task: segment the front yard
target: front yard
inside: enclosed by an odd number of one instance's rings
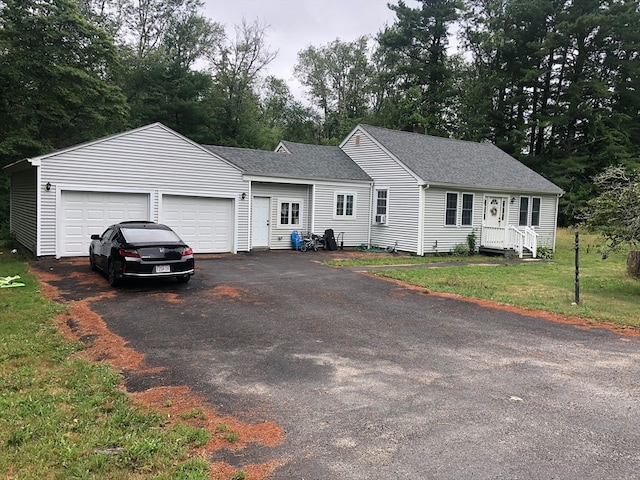
[[[470,257],[398,257],[383,253],[370,255],[366,258],[351,258],[330,263],[337,266],[378,265],[397,265],[407,263],[424,263],[424,267],[382,270],[376,270],[374,274],[424,287],[426,291],[451,293],[531,309],[536,309],[566,316],[580,317],[591,321],[612,323],[621,327],[640,329],[640,312],[637,307],[640,296],[640,282],[626,275],[626,251],[611,253],[603,260],[601,245],[597,236],[584,234],[580,235],[580,303],[576,305],[574,301],[575,269],[574,230],[559,229],[556,248],[553,260],[545,261],[509,263],[505,262],[487,264],[487,257],[477,255]],[[443,261],[465,261],[459,265],[436,266]]]

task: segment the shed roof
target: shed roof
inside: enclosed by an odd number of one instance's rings
[[[384,128],[367,125],[358,126],[426,183],[430,184],[453,185],[560,194],[563,190],[491,143],[481,143],[444,138],[415,133],[391,130]]]
[[[284,153],[243,148],[206,145],[204,147],[240,168],[244,173],[248,174],[301,179],[324,179],[335,180],[371,181],[373,180],[352,160],[339,147],[308,145],[291,142],[281,142],[290,153]]]

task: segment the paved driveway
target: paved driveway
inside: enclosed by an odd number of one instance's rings
[[[277,479],[534,479],[608,479],[639,478],[640,466],[640,341],[598,329],[587,330],[429,295],[353,271],[327,267],[314,262],[329,253],[267,252],[199,260],[197,274],[187,286],[167,283],[126,286],[113,297],[94,301],[91,308],[102,316],[109,328],[147,356],[147,364],[168,367],[164,372],[127,378],[132,390],[158,385],[189,385],[223,413],[276,422],[286,430],[285,442],[275,448],[249,447],[242,452],[218,452],[215,458],[241,465],[279,459],[285,463],[273,473]],[[74,282],[71,271],[89,268],[45,261],[41,266],[65,277],[60,283],[67,298],[80,298],[110,288],[99,278],[93,284]]]

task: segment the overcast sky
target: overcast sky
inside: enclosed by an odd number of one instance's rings
[[[397,4],[397,0],[204,0],[204,14],[212,20],[225,25],[228,36],[234,36],[233,26],[241,24],[243,18],[250,23],[257,19],[263,24],[269,26],[266,32],[266,42],[271,51],[278,51],[278,56],[269,66],[269,73],[286,81],[297,98],[301,99],[301,88],[293,76],[293,68],[297,60],[297,53],[310,45],[318,47],[323,46],[338,38],[343,41],[350,42],[363,35],[375,36],[387,24],[392,25],[395,20],[395,13],[387,7],[387,3]],[[410,6],[415,6],[416,2],[412,0],[405,2]]]

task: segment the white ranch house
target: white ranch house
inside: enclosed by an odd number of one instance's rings
[[[126,220],[150,220],[168,224],[198,253],[246,252],[255,249],[291,249],[290,233],[294,230],[321,234],[329,228],[342,235],[345,248],[363,244],[392,245],[397,241],[398,249],[420,255],[449,252],[475,230],[480,249],[534,254],[539,244],[554,249],[558,203],[562,190],[492,144],[461,141],[358,124],[337,148],[281,141],[275,152],[237,148],[200,145],[157,123],[33,158],[21,160],[5,167],[11,178],[10,229],[19,243],[38,256],[87,256],[91,233],[101,233],[108,225]]]

